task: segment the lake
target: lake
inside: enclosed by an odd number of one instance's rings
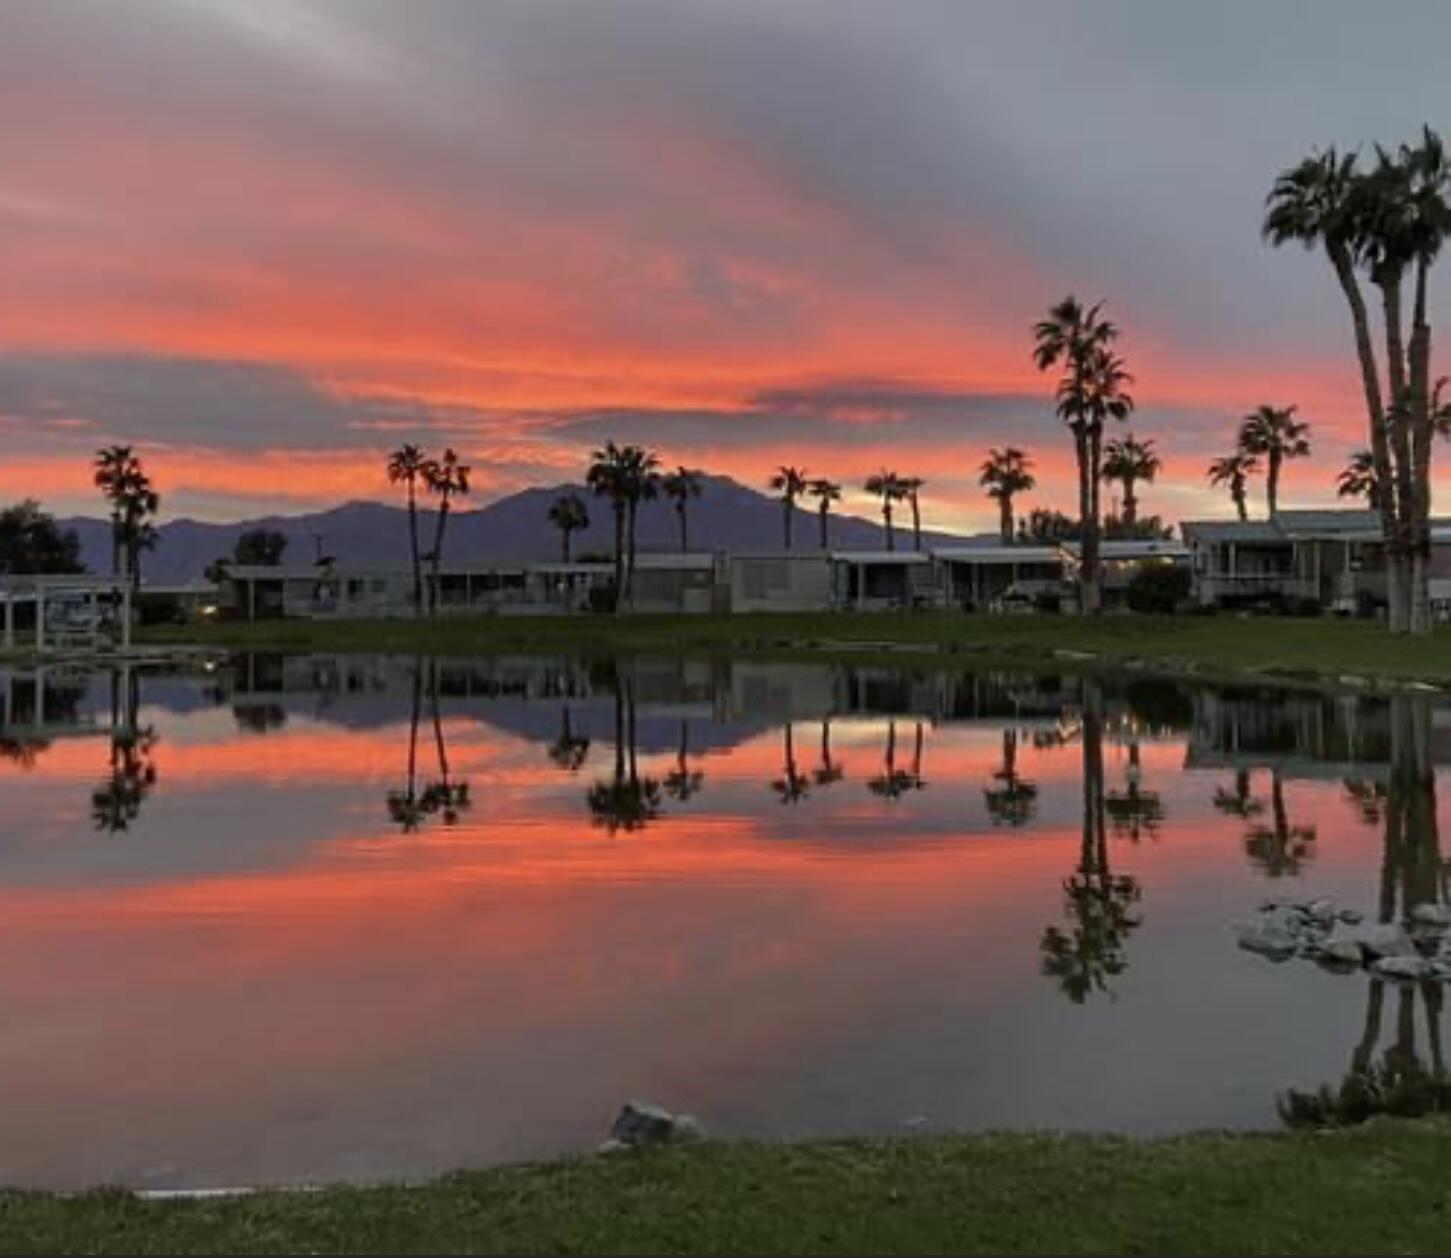
[[[1035,1126],[1157,1133],[1204,1127],[1275,1128],[1285,1090],[1337,1082],[1358,1061],[1439,1062],[1440,986],[1395,984],[1240,950],[1234,930],[1268,899],[1326,895],[1376,921],[1445,897],[1446,870],[1437,847],[1437,780],[1451,763],[1451,711],[1421,695],[1377,698],[1182,686],[1145,677],[1093,678],[947,670],[885,653],[878,667],[754,660],[241,656],[198,671],[0,671],[0,1183],[68,1187],[107,1182],[154,1188],[418,1176],[461,1166],[590,1151],[631,1097],[694,1113],[721,1137],[789,1137]]]

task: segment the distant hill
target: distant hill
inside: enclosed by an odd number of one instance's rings
[[[211,561],[230,554],[239,534],[258,526],[278,530],[289,538],[287,562],[310,562],[320,552],[343,562],[363,561],[386,565],[409,562],[405,508],[360,500],[323,512],[289,516],[269,516],[223,524],[181,519],[161,524],[159,545],[142,562],[147,581],[178,583],[199,576]],[[552,559],[560,554],[559,534],[547,521],[548,508],[559,495],[573,487],[590,505],[591,526],[573,537],[573,553],[608,552],[614,547],[610,504],[591,495],[581,486],[562,485],[524,490],[474,511],[452,512],[445,540],[445,562],[504,559]],[[705,476],[702,497],[689,505],[691,549],[771,549],[782,545],[782,509],[779,501],[726,477]],[[642,550],[669,550],[678,546],[677,518],[667,502],[642,503],[637,534]],[[80,536],[83,560],[92,571],[107,572],[111,561],[110,528],[107,520],[75,516],[60,522]],[[828,537],[832,547],[867,549],[885,546],[884,528],[871,520],[832,512]],[[798,509],[793,527],[797,548],[815,547],[820,534],[816,512]],[[907,526],[897,528],[898,546],[910,547],[910,515],[903,504],[897,515]],[[420,531],[425,551],[431,543],[434,513],[420,512]],[[923,537],[936,543],[966,539],[933,531]]]

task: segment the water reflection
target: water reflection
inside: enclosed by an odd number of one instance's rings
[[[1374,974],[1367,979],[1363,1025],[1343,1078],[1314,1090],[1287,1089],[1276,1101],[1281,1118],[1291,1126],[1357,1123],[1380,1114],[1412,1116],[1451,1108],[1451,1080],[1447,1074],[1442,1041],[1443,985],[1435,980],[1393,982]],[[1451,903],[1451,864],[1440,853],[1435,767],[1433,762],[1433,707],[1425,696],[1397,696],[1390,701],[1390,761],[1384,782],[1348,778],[1344,790],[1363,823],[1382,826],[1383,846],[1375,918],[1380,924],[1405,923],[1415,932],[1418,907]],[[1445,946],[1443,932],[1420,930],[1413,936],[1423,954]]]
[[[918,1113],[943,1126],[1044,1125],[1142,1130],[1271,1125],[1331,1106],[1346,1114],[1403,1106],[1443,1083],[1441,987],[1271,962],[1236,950],[1230,930],[1266,897],[1327,895],[1386,923],[1448,896],[1438,837],[1436,771],[1451,764],[1451,714],[1425,697],[1341,697],[905,664],[508,656],[477,658],[242,656],[201,677],[184,671],[74,675],[0,672],[1,917],[10,933],[0,964],[12,1034],[0,1039],[0,1102],[15,1128],[0,1152],[0,1180],[144,1179],[151,1167],[194,1168],[200,1181],[406,1173],[587,1147],[623,1096],[648,1095],[701,1113],[726,1135],[889,1133]]]
[[[1137,909],[1142,893],[1134,876],[1112,872],[1106,827],[1107,803],[1104,787],[1103,740],[1103,697],[1096,679],[1085,679],[1078,737],[1082,752],[1082,839],[1078,864],[1073,875],[1063,883],[1063,912],[1067,926],[1049,925],[1042,935],[1043,974],[1056,980],[1063,994],[1079,1005],[1095,992],[1110,992],[1110,982],[1127,969],[1127,937],[1143,923]]]

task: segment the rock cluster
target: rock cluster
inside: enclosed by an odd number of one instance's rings
[[[610,1137],[598,1149],[603,1153],[667,1144],[691,1143],[705,1138],[704,1126],[694,1116],[687,1114],[673,1114],[658,1106],[642,1101],[632,1101],[625,1104],[613,1124]]]
[[[1430,903],[1415,906],[1401,923],[1365,923],[1359,911],[1338,908],[1328,896],[1306,901],[1266,901],[1255,919],[1237,928],[1239,946],[1279,962],[1295,957],[1310,959],[1327,968],[1345,971],[1364,969],[1386,979],[1405,982],[1422,981],[1451,982],[1451,907]]]

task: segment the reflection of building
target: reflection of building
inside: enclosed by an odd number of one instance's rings
[[[1306,694],[1277,694],[1271,703],[1263,693],[1203,690],[1194,692],[1194,718],[1187,750],[1188,767],[1239,769],[1274,768],[1289,778],[1375,777],[1384,773],[1392,755],[1389,700],[1340,695]],[[1443,758],[1451,762],[1451,727],[1440,732]]]

